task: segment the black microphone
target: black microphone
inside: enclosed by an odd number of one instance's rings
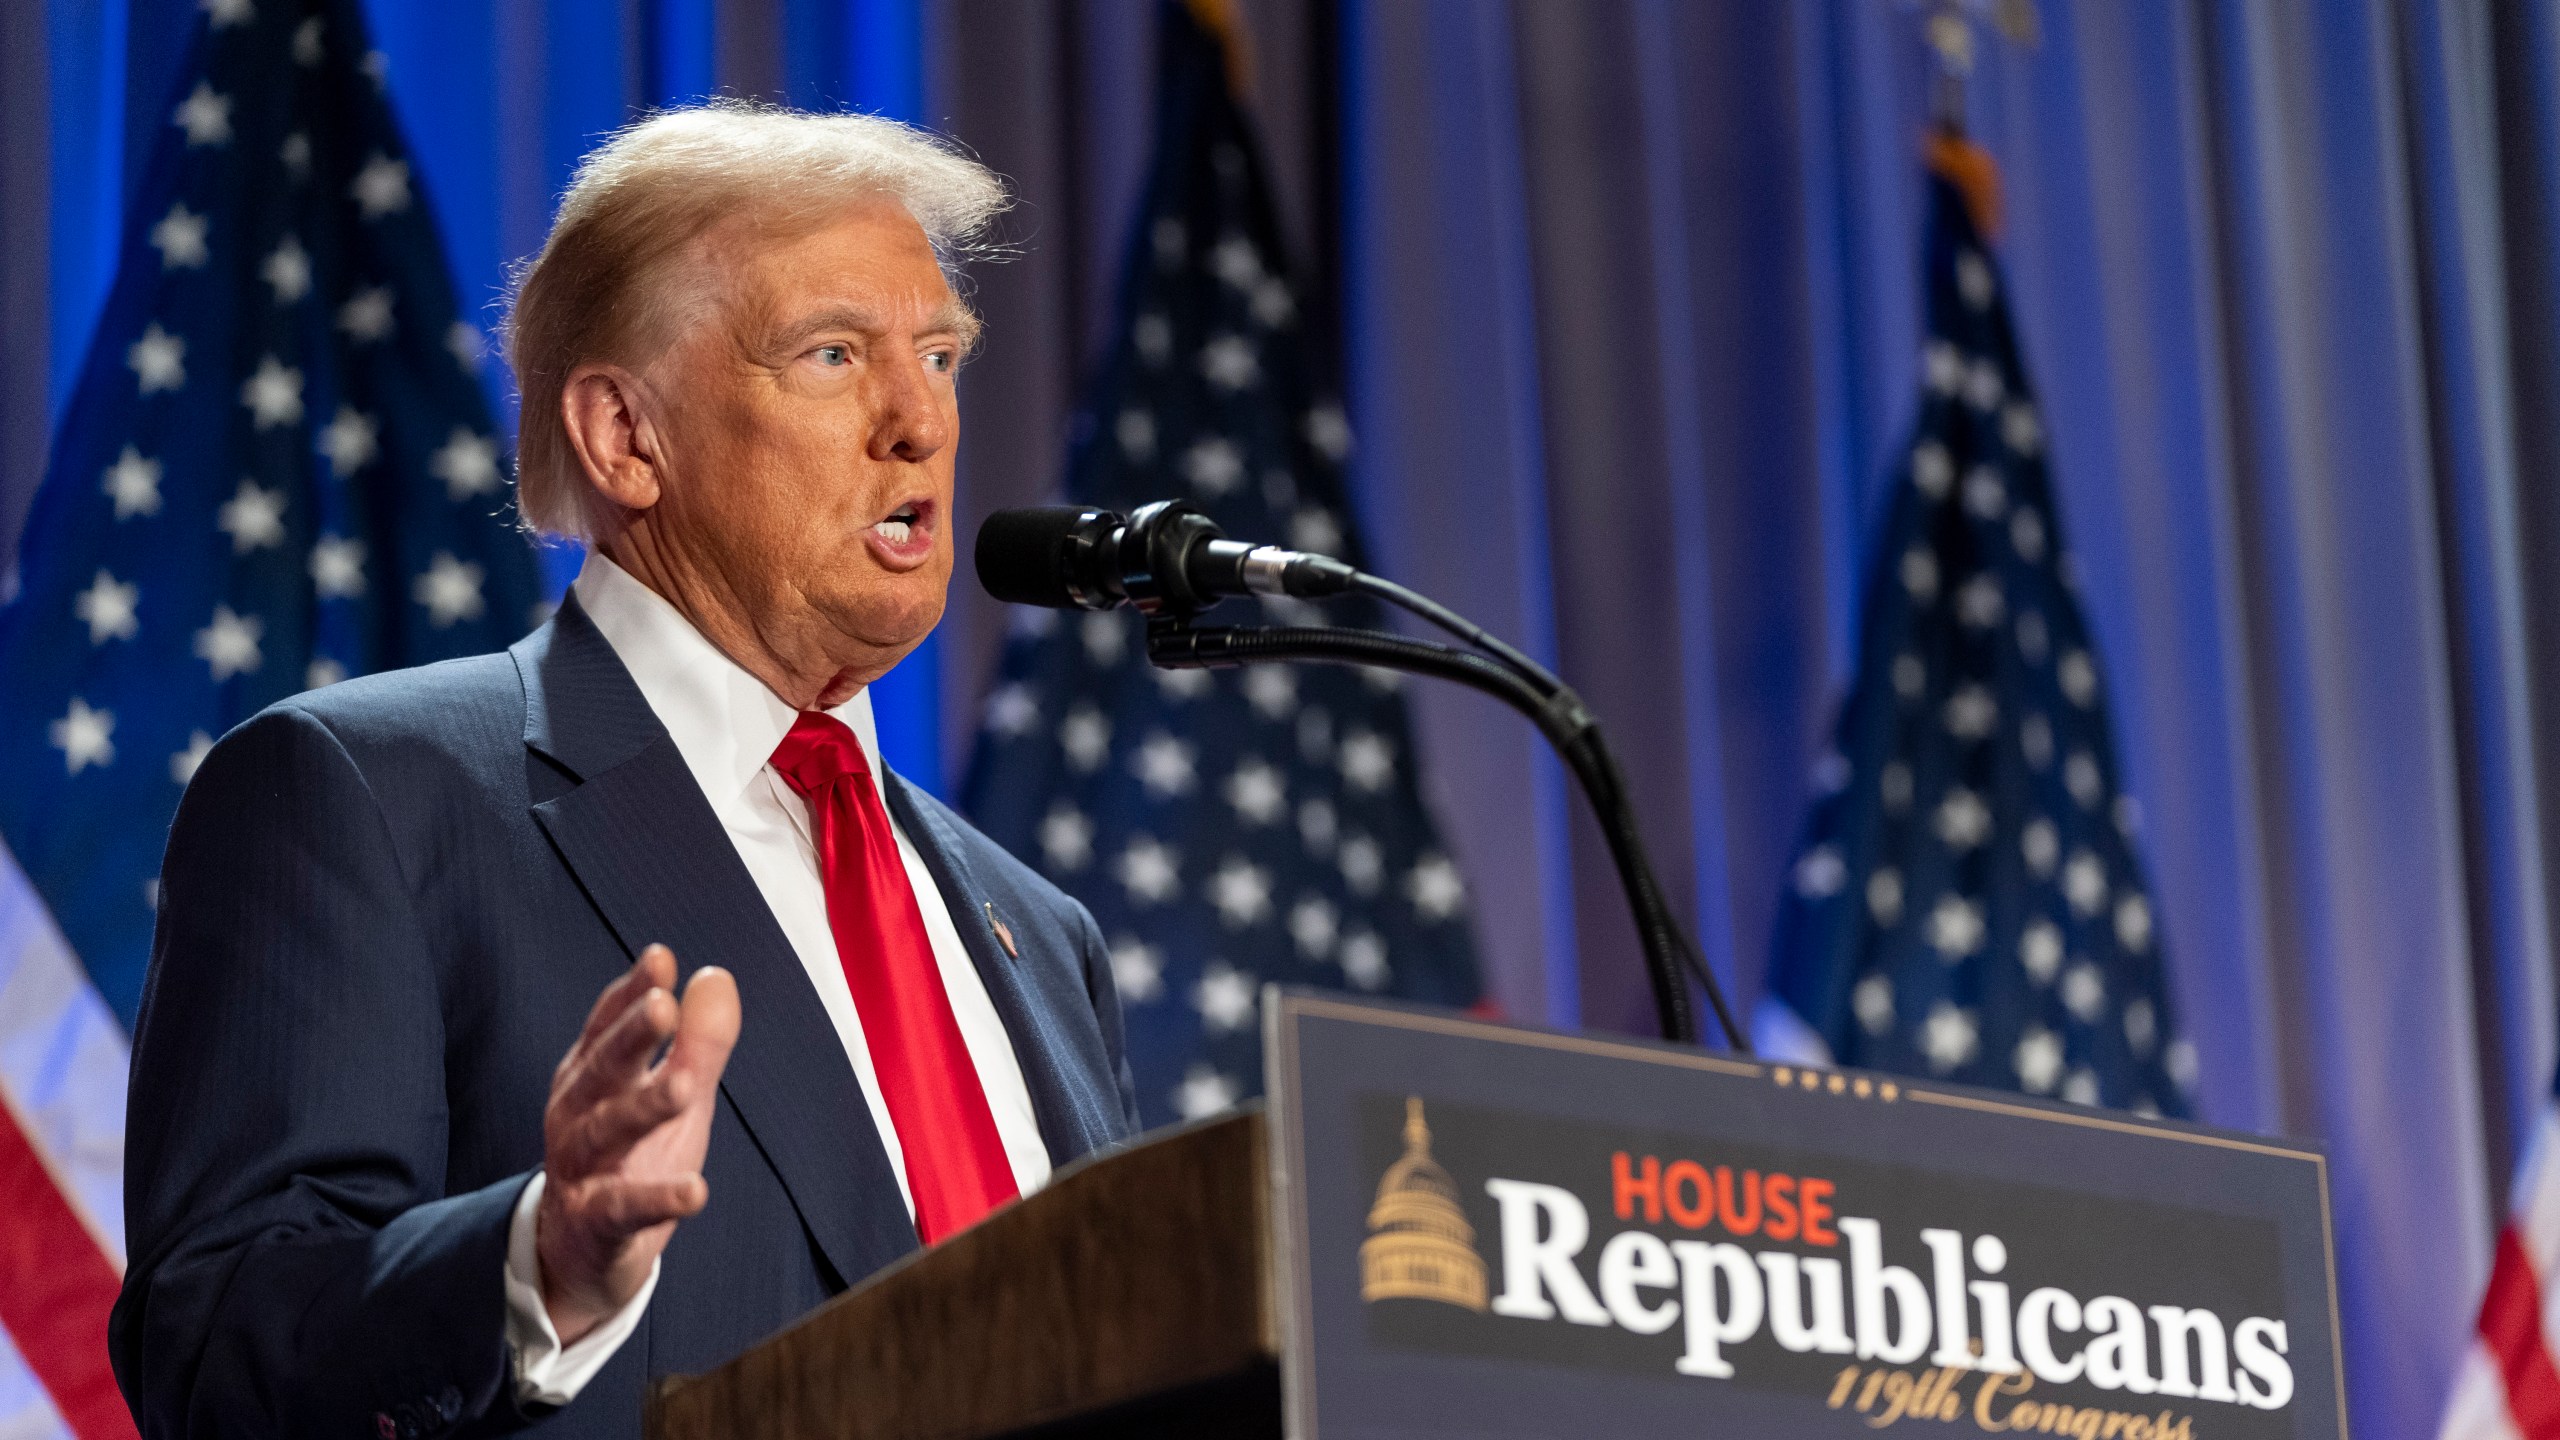
[[[1194,613],[1227,596],[1254,594],[1312,598],[1345,593],[1358,573],[1349,565],[1327,556],[1229,541],[1214,522],[1184,501],[1156,501],[1125,517],[1096,507],[1062,506],[1017,508],[993,512],[982,525],[975,546],[975,563],[982,586],[1000,602],[1102,611],[1126,603],[1149,615]]]

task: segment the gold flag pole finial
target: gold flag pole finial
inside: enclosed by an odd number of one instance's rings
[[[1247,98],[1252,92],[1252,69],[1250,47],[1242,18],[1234,0],[1184,0],[1184,5],[1196,22],[1219,41],[1223,50],[1229,88],[1239,100]]]
[[[1925,142],[1927,168],[1956,187],[1977,230],[1987,238],[1997,237],[2002,218],[2001,186],[1997,166],[1987,151],[1966,136],[1966,86],[1977,64],[1974,20],[1983,15],[2009,42],[2032,47],[2040,42],[2040,26],[2033,0],[1927,0],[1924,36],[1937,61],[1932,90],[1932,119]]]

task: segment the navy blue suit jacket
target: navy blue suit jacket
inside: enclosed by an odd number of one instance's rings
[[[273,706],[216,745],[187,789],[167,850],[153,965],[135,1034],[126,1155],[129,1268],[110,1331],[117,1377],[147,1436],[494,1434],[536,1423],[546,1434],[636,1437],[649,1378],[713,1367],[918,1245],[842,1043],[797,958],[682,759],[618,658],[574,602],[508,653],[350,681]],[[503,1260],[511,1208],[540,1161],[548,1083],[598,993],[650,942],[668,943],[686,971],[715,962],[736,975],[745,1016],[708,1143],[709,1208],[676,1229],[647,1318],[574,1403],[547,1417],[516,1406],[504,1338]],[[1136,1113],[1107,953],[1088,913],[932,799],[890,776],[886,803],[927,863],[1014,1044],[1048,1151],[1060,1165],[1132,1135]]]

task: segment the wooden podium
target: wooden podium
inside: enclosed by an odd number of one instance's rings
[[[1044,1189],[853,1289],[727,1365],[703,1375],[663,1381],[649,1402],[651,1440],[869,1440],[874,1437],[1280,1436],[1282,1432],[1264,1119],[1257,1107],[1069,1167]]]
[[[873,1278],[716,1371],[661,1382],[646,1418],[652,1440],[963,1440],[1001,1436],[1288,1436],[1292,1440],[1525,1440],[1599,1433],[1751,1435],[1756,1440],[1844,1440],[1912,1420],[1933,1433],[2103,1434],[2122,1440],[2324,1440],[2346,1434],[2325,1157],[2313,1146],[1894,1076],[1774,1063],[1642,1042],[1495,1026],[1440,1012],[1266,991],[1266,1107],[1194,1124],[1062,1170],[1048,1187]]]

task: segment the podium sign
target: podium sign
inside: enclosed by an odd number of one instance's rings
[[[2325,1158],[2304,1146],[1890,1077],[1743,1061],[1681,1048],[1484,1025],[1449,1014],[1266,990],[1268,1104],[1168,1130],[1064,1168],[1041,1190],[869,1279],[711,1372],[659,1380],[646,1413],[650,1440],[1103,1440],[1355,1440],[1656,1434],[1798,1437],[2031,1435],[2123,1440],[2345,1436]]]
[[[1300,1439],[1661,1433],[1795,1437],[2023,1434],[2106,1440],[2245,1440],[2346,1435],[2325,1156],[2310,1146],[1898,1078],[1752,1062],[1638,1042],[1549,1034],[1301,993],[1272,992],[1266,1010],[1272,1201],[1287,1433]]]

